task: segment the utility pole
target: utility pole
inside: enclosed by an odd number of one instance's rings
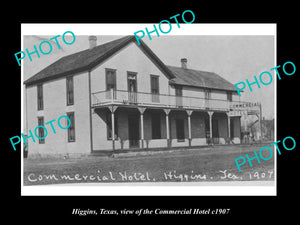
[[[262,114],[261,101],[259,104],[260,117],[259,115],[260,129],[260,143],[262,143],[262,135],[263,137],[262,132]]]

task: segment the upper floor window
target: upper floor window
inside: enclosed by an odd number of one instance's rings
[[[205,100],[204,105],[206,109],[209,109],[210,107],[210,103],[211,105],[210,101],[211,97],[211,90],[207,89],[205,89],[204,94]]]
[[[127,78],[128,92],[128,99],[129,103],[134,104],[138,103],[137,102],[137,73],[135,72],[129,72],[128,70],[127,74]]]
[[[205,99],[211,99],[211,91],[209,90],[205,90]]]
[[[179,97],[182,97],[183,93],[182,95],[182,87],[180,86],[176,86],[175,89],[175,95]]]
[[[159,102],[159,76],[154,75],[150,75],[150,80],[151,90],[152,98],[152,102]]]
[[[71,77],[67,77],[66,80],[66,84],[67,100],[67,105],[73,105],[74,103],[74,91],[73,76],[69,76]]]
[[[232,92],[229,92],[228,90],[227,95],[227,99],[228,101],[232,101]]]
[[[105,96],[109,99],[113,98],[116,99],[116,70],[114,69],[109,69],[107,68],[105,69],[106,73],[106,77],[105,75],[106,81],[106,86],[107,96]],[[111,96],[112,95],[114,96]]]
[[[175,90],[176,102],[176,106],[178,107],[182,107],[183,105],[183,100],[182,96],[183,96],[182,90],[182,86],[175,86]]]
[[[37,106],[38,110],[43,110],[43,86],[42,84],[38,84],[37,87]]]

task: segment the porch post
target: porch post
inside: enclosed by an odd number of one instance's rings
[[[142,148],[144,148],[144,128],[143,117],[143,113],[140,114],[141,128],[141,134]]]
[[[140,113],[140,117],[141,131],[141,143],[143,149],[144,147],[144,121],[143,116],[144,112],[146,109],[147,108],[138,107],[138,109]]]
[[[114,111],[112,111],[111,114],[111,120],[112,134],[112,138],[113,152],[115,149],[115,125],[114,121],[115,123],[114,116]]]
[[[192,110],[188,110],[186,111],[188,115],[188,132],[189,146],[191,146],[191,139],[192,141],[191,132],[191,114],[194,112]]]
[[[229,112],[226,112],[227,116],[228,124],[228,134],[229,142],[231,139],[231,134],[230,123],[230,119]]]
[[[212,117],[214,112],[212,111],[208,111],[209,116],[209,120],[210,132],[210,136],[211,144],[213,144],[212,129]]]
[[[164,109],[164,111],[166,115],[166,129],[167,143],[167,147],[171,147],[170,135],[169,131],[170,133],[169,126],[169,116],[168,116],[170,112],[170,109]]]
[[[116,111],[117,107],[118,106],[110,106],[108,107],[111,112],[111,124],[112,130],[111,128],[112,132],[112,146],[114,152],[115,149],[115,117],[114,112]]]
[[[262,133],[262,109],[260,101],[259,104],[259,122],[260,136],[260,143],[262,143],[263,134]]]

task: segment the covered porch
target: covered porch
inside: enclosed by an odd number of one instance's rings
[[[112,104],[108,105],[97,106],[93,108],[92,117],[92,139],[93,151],[116,151],[130,149],[144,149],[167,148],[183,147],[202,146],[215,144],[240,143],[240,117],[231,117],[227,111],[209,111],[196,109],[170,108],[155,107],[132,105],[124,105]]]

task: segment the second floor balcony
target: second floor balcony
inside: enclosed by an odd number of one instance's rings
[[[164,94],[157,94],[142,92],[134,92],[119,90],[111,89],[107,91],[99,91],[92,94],[92,107],[111,105],[111,104],[118,105],[132,105],[148,107],[174,108],[191,109],[208,110],[227,111],[231,111],[234,109],[234,105],[240,104],[246,102],[223,100],[225,99],[208,99],[199,97],[183,96],[172,95]]]

